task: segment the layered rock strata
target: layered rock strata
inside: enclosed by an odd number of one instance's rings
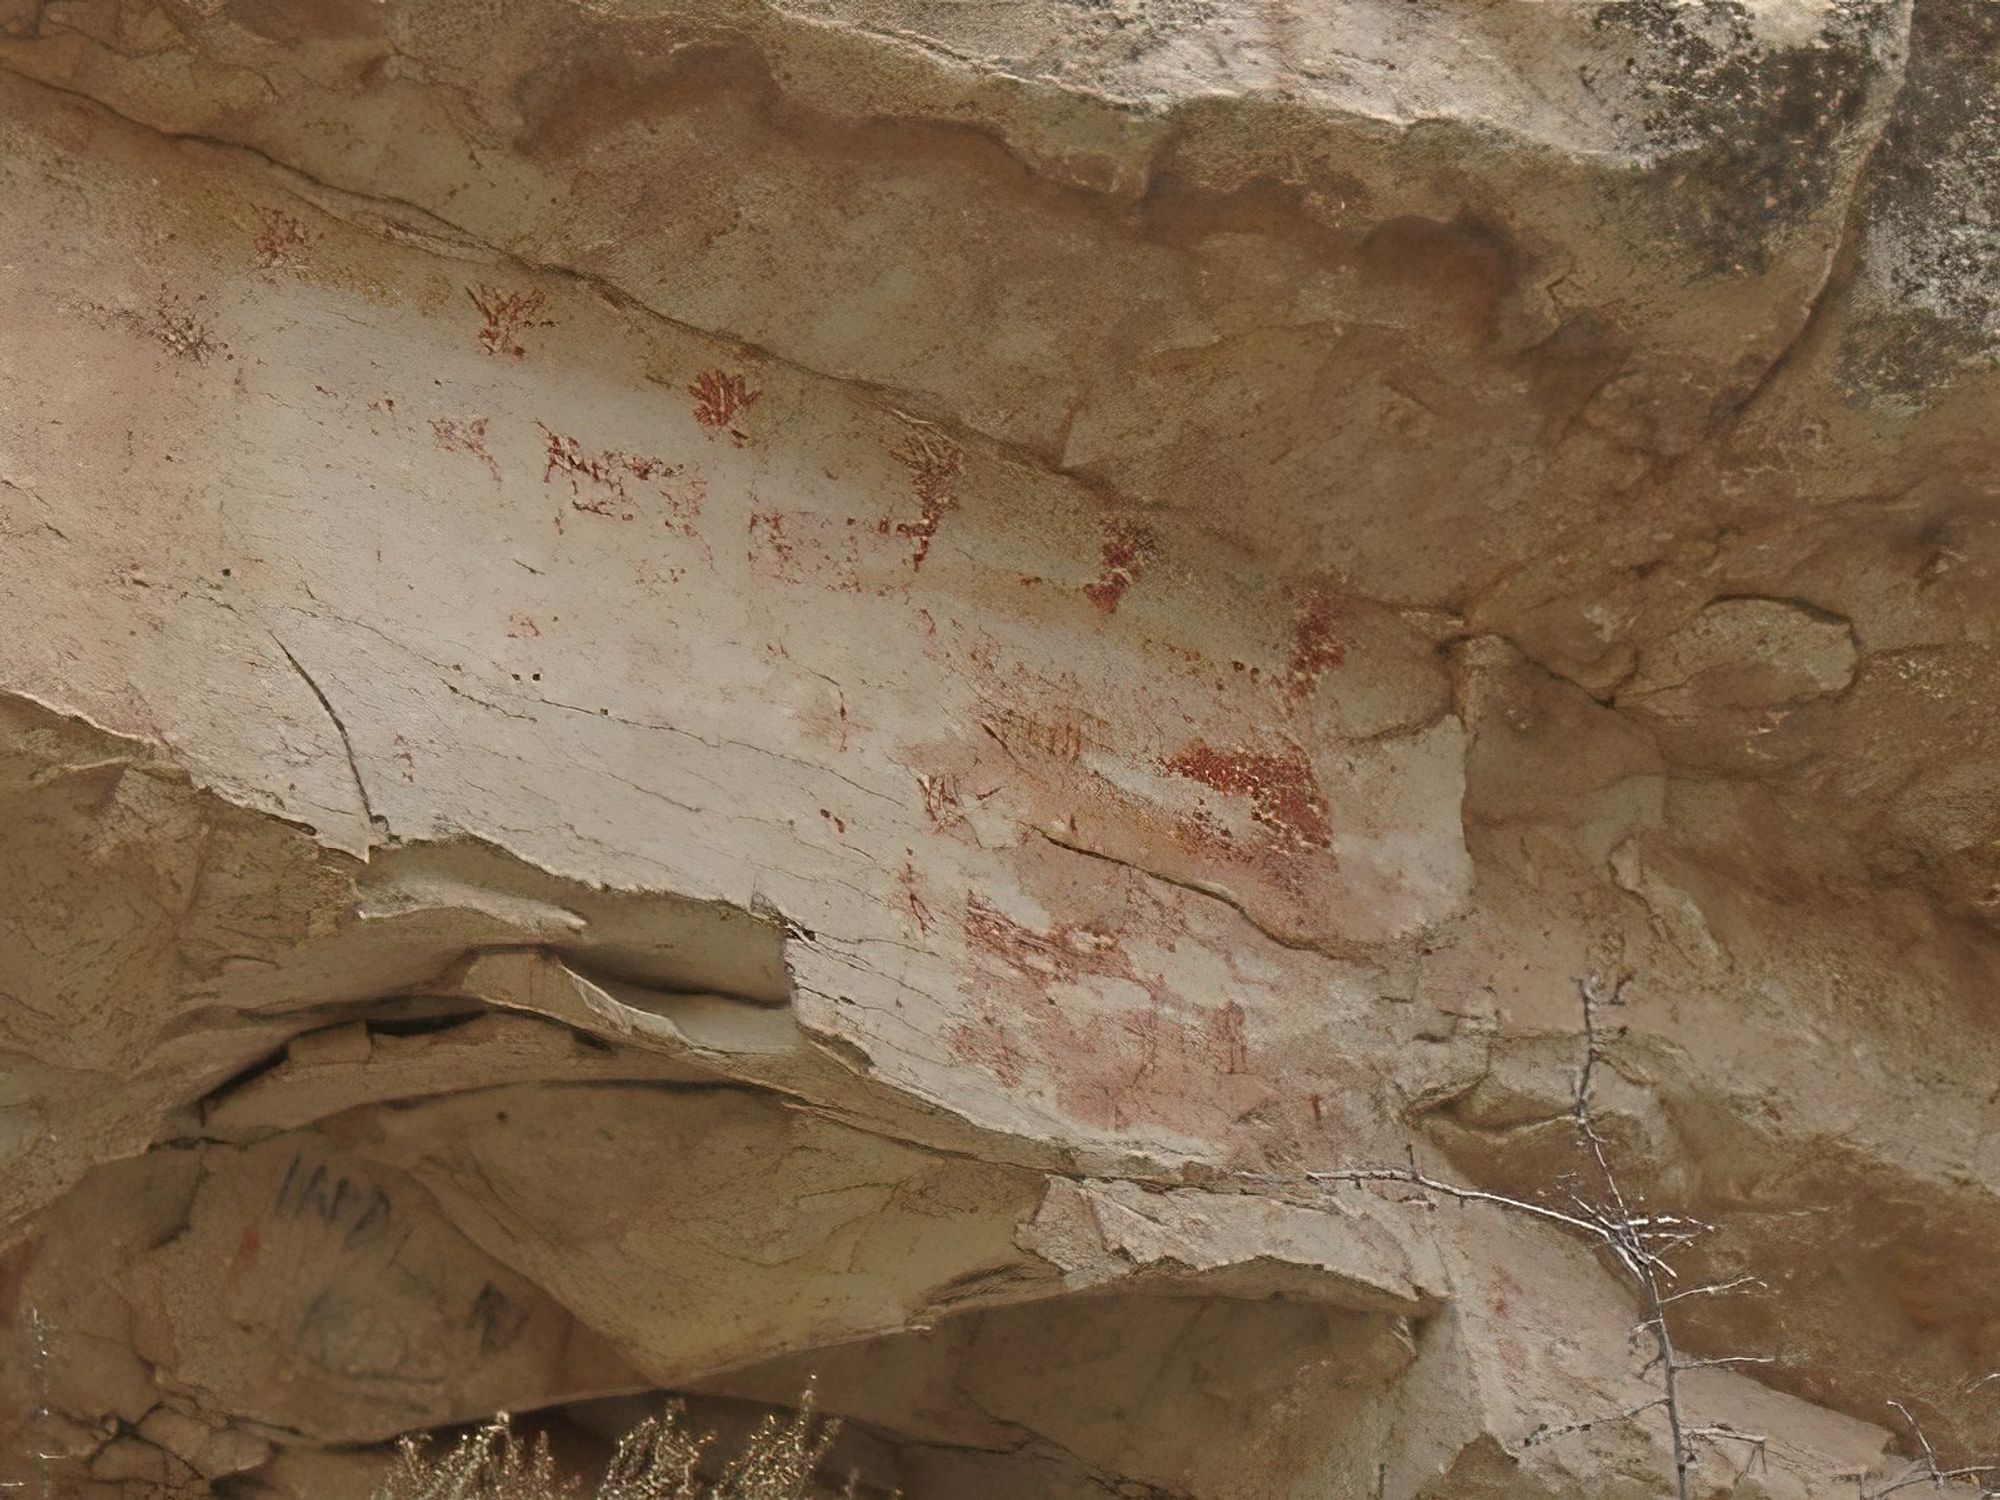
[[[1386,1163],[1498,1194],[1558,1202],[1576,1175],[1581,981],[1608,996],[1593,1101],[1631,1194],[1713,1222],[1686,1274],[1763,1280],[1763,1296],[1689,1299],[1675,1319],[1691,1370],[1689,1419],[1764,1434],[1761,1470],[1710,1444],[1694,1492],[1821,1498],[1912,1445],[1900,1400],[1949,1463],[1974,1461],[2000,1424],[1973,1380],[2000,1364],[2000,1044],[1995,1043],[2000,394],[2000,15],[1987,0],[1362,0],[1335,8],[1218,0],[522,0],[0,0],[0,1479],[50,1494],[364,1495],[396,1434],[534,1411],[581,1461],[664,1391],[726,1428],[815,1382],[868,1486],[923,1497],[1659,1497],[1673,1461],[1652,1397],[1629,1286],[1588,1243],[1527,1215],[1312,1175]]]

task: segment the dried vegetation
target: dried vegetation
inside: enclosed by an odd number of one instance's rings
[[[545,1437],[524,1438],[504,1413],[442,1452],[433,1452],[423,1439],[404,1439],[396,1465],[375,1500],[813,1500],[832,1493],[856,1500],[858,1484],[850,1477],[843,1489],[828,1489],[819,1473],[839,1429],[838,1420],[818,1418],[810,1390],[790,1418],[767,1417],[735,1455],[718,1463],[713,1436],[690,1431],[682,1404],[670,1403],[659,1416],[645,1419],[622,1440],[608,1467],[593,1486],[560,1476]]]

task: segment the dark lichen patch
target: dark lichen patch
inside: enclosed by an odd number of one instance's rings
[[[1916,6],[1907,76],[1864,192],[1867,227],[1858,279],[1864,295],[1841,356],[1841,377],[1856,394],[1916,396],[1973,368],[2000,365],[2000,133],[2000,7],[1989,0],[1942,0]]]
[[[1698,269],[1706,275],[1760,274],[1769,269],[1793,233],[1843,196],[1840,180],[1864,150],[1869,101],[1895,82],[1897,8],[1883,0],[1836,0],[1817,34],[1800,45],[1777,47],[1761,41],[1741,0],[1679,4],[1672,0],[1613,0],[1596,11],[1594,28],[1617,41],[1604,62],[1586,70],[1586,84],[1627,101],[1618,120],[1636,135],[1655,165],[1634,185],[1634,194],[1653,197],[1673,236],[1695,252]]]

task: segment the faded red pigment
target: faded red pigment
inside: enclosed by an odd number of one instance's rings
[[[725,432],[738,447],[748,441],[747,434],[734,426],[736,418],[759,399],[762,391],[748,387],[745,377],[717,369],[700,373],[685,389],[694,400],[693,415],[698,424],[711,433]]]
[[[951,1027],[946,1039],[959,1058],[985,1068],[1003,1083],[1018,1086],[1033,1070],[1053,1083],[1058,1108],[1076,1120],[1100,1129],[1121,1130],[1149,1122],[1196,1134],[1256,1109],[1271,1097],[1270,1085],[1251,1072],[1245,1012],[1233,999],[1217,1007],[1193,1007],[1168,991],[1163,976],[1141,970],[1124,949],[1119,933],[1100,923],[1063,922],[1041,931],[1016,921],[975,892],[967,894],[964,934],[984,977],[978,1020]],[[1055,990],[1091,978],[1122,980],[1146,991],[1146,1005],[1076,1017]]]
[[[1125,595],[1139,579],[1156,546],[1155,538],[1150,529],[1131,521],[1115,520],[1106,524],[1106,535],[1101,546],[1100,575],[1097,581],[1084,587],[1083,592],[1103,613],[1113,614]]]
[[[955,443],[927,431],[911,438],[891,455],[911,471],[913,489],[919,504],[918,520],[895,523],[894,532],[912,542],[911,566],[913,572],[922,568],[945,512],[956,504],[955,489],[962,465],[962,451]]]
[[[1308,696],[1316,687],[1322,675],[1341,666],[1345,659],[1345,646],[1336,633],[1340,608],[1338,598],[1329,584],[1319,582],[1308,592],[1294,617],[1288,666],[1287,694],[1295,699]]]
[[[1246,798],[1251,804],[1252,817],[1283,845],[1301,851],[1324,849],[1332,842],[1326,802],[1311,765],[1301,751],[1293,750],[1282,753],[1242,750],[1218,750],[1199,742],[1160,762],[1163,770],[1229,795]]]

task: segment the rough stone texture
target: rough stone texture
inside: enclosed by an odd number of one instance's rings
[[[1987,0],[1035,0],[992,6],[925,0],[0,0],[0,1481],[291,1497],[361,1495],[395,1433],[538,1407],[585,1457],[652,1391],[687,1390],[724,1426],[818,1382],[870,1484],[925,1497],[1658,1497],[1665,1439],[1644,1421],[1524,1446],[1530,1433],[1647,1399],[1625,1290],[1587,1248],[1533,1222],[1361,1188],[1305,1191],[1304,1172],[1406,1159],[1501,1192],[1545,1192],[1572,1170],[1579,976],[1626,976],[1599,1098],[1635,1189],[1719,1223],[1702,1267],[1762,1275],[1771,1295],[1688,1305],[1692,1351],[1776,1356],[1691,1380],[1693,1409],[1772,1438],[1742,1496],[1848,1496],[1898,1397],[1948,1452],[1973,1452],[1994,1422],[1965,1380],[2000,1365],[2000,1048],[1990,1022],[2000,908],[2000,594],[2000,12]]]

